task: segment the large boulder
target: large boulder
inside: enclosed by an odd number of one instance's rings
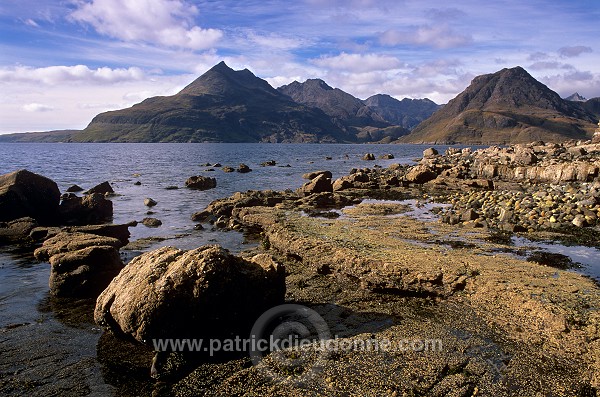
[[[97,185],[85,192],[85,194],[93,194],[95,193],[103,195],[112,195],[115,193],[114,190],[108,181],[106,181]]]
[[[43,224],[50,224],[55,223],[57,217],[60,198],[60,192],[56,183],[45,177],[26,170],[21,170],[0,176],[0,221],[11,221],[19,218],[30,217]]]
[[[320,171],[315,171],[303,174],[302,177],[304,179],[312,180],[318,176],[321,175],[325,175],[325,177],[331,179],[332,175],[331,171],[325,170],[318,170]]]
[[[46,240],[41,247],[35,250],[34,255],[38,260],[49,261],[51,265],[49,284],[51,294],[55,296],[68,297],[87,297],[94,298],[107,287],[110,282],[119,272],[123,267],[118,250],[124,243],[115,238],[80,232],[61,232]]]
[[[72,194],[63,197],[59,207],[60,219],[63,224],[76,225],[100,224],[111,220],[113,216],[113,206],[112,201],[106,199],[104,195],[100,193],[93,193],[83,197],[79,197]]]
[[[405,177],[408,182],[413,183],[419,184],[423,184],[432,180],[436,178],[437,174],[426,166],[420,164],[411,168]]]
[[[283,267],[264,254],[249,260],[234,256],[220,246],[210,245],[185,252],[173,247],[165,247],[141,255],[133,259],[98,297],[94,315],[96,322],[118,334],[134,338],[143,343],[152,344],[152,339],[165,338],[228,338],[238,335],[247,335],[256,318],[266,310],[283,302],[285,291],[285,273]]]
[[[188,178],[185,182],[185,184],[188,188],[200,190],[206,190],[214,188],[217,186],[217,182],[215,178],[200,176],[193,176]]]
[[[327,177],[328,176],[324,174],[320,174],[309,182],[305,183],[302,187],[301,190],[304,195],[308,195],[316,193],[333,192],[333,188],[332,184],[331,179]]]
[[[49,261],[52,267],[49,282],[51,295],[63,297],[83,297],[96,298],[109,284],[124,266],[120,258],[119,252],[114,246],[90,246],[79,250],[53,255]]]
[[[116,238],[81,232],[61,232],[56,235],[44,241],[41,247],[37,248],[34,252],[36,259],[44,261],[48,260],[53,256],[59,254],[75,251],[92,246],[110,246],[116,249],[120,248],[124,245],[122,241]]]

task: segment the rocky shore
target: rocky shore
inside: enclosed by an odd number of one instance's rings
[[[120,395],[227,396],[481,396],[596,396],[600,385],[600,288],[594,280],[564,269],[552,259],[522,258],[511,246],[511,235],[570,240],[600,248],[600,144],[572,143],[558,145],[540,143],[474,150],[450,148],[443,154],[428,148],[416,164],[352,169],[349,174],[333,180],[331,171],[319,170],[303,175],[307,182],[294,191],[246,191],[213,202],[190,216],[199,229],[237,230],[257,237],[261,244],[236,256],[216,244],[185,251],[170,247],[144,252],[130,261],[121,259],[129,238],[128,225],[106,225],[111,192],[103,183],[80,197],[72,193],[61,196],[53,182],[24,170],[0,178],[0,213],[15,213],[0,224],[0,237],[4,244],[27,243],[39,260],[51,263],[50,288],[55,307],[70,307],[78,299],[86,298],[85,315],[105,330],[97,345],[97,358]],[[393,348],[367,350],[355,347],[322,352],[312,346],[267,354],[259,366],[246,351],[213,355],[155,351],[154,338],[230,338],[247,334],[261,314],[282,303],[300,305],[324,319],[329,337],[347,345],[385,341]],[[0,337],[9,336],[8,356],[0,360],[0,392],[7,395],[56,393],[51,381],[37,387],[26,374],[4,372],[15,354],[28,354],[13,343],[18,332],[31,332],[29,327],[0,329]],[[185,185],[198,190],[215,188],[217,180],[194,175]],[[440,350],[398,348],[408,341],[440,341]],[[438,221],[423,220],[413,212],[426,203]],[[306,336],[299,318],[285,324]],[[42,186],[47,192],[36,196],[26,184]],[[86,388],[79,384],[61,389],[81,394]],[[48,211],[35,212],[45,196]],[[274,325],[264,326],[274,332],[290,332]],[[374,154],[365,157],[365,164],[373,164]]]

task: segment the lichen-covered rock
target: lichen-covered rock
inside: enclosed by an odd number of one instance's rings
[[[81,232],[62,232],[44,241],[41,247],[37,248],[34,252],[34,256],[39,260],[49,260],[52,256],[63,253],[75,251],[88,247],[95,246],[110,246],[118,249],[124,245],[122,241],[116,238]]]
[[[123,267],[118,250],[113,246],[98,246],[94,245],[79,250],[56,254],[50,258],[51,270],[49,281],[50,293],[55,296],[68,297],[88,297],[95,298],[104,290]]]
[[[45,223],[50,224],[55,222],[57,217],[60,198],[60,192],[56,183],[48,178],[23,169],[7,174],[0,176],[0,221],[10,221],[25,217],[30,217],[41,223]]]
[[[283,302],[285,291],[285,273],[283,267],[264,255],[247,260],[234,256],[219,246],[204,246],[193,250],[184,251],[171,247],[164,247],[134,258],[98,297],[94,317],[96,322],[118,334],[130,336],[141,342],[151,344],[154,338],[226,338],[241,334],[246,335],[256,318],[266,310]]]

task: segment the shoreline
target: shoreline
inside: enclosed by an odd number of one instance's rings
[[[53,310],[66,314],[68,327],[74,327],[73,335],[78,335],[77,327],[93,327],[94,340],[100,335],[96,351],[104,377],[111,373],[114,378],[89,380],[67,376],[66,382],[94,384],[108,393],[137,391],[142,395],[241,395],[252,394],[286,396],[311,394],[328,395],[452,395],[463,396],[482,395],[534,395],[540,393],[586,396],[600,388],[600,287],[590,279],[576,273],[503,255],[507,246],[500,241],[492,221],[496,215],[477,212],[480,208],[472,208],[474,219],[461,218],[465,211],[459,204],[458,223],[419,220],[407,214],[406,204],[363,202],[365,197],[435,201],[455,193],[452,182],[460,189],[486,193],[508,186],[492,178],[494,190],[481,180],[442,175],[446,184],[430,183],[452,168],[433,167],[430,181],[407,181],[406,176],[416,168],[426,174],[429,159],[415,166],[362,169],[340,178],[353,185],[340,190],[316,192],[315,176],[296,192],[245,192],[212,202],[206,209],[194,215],[194,220],[227,229],[258,232],[263,242],[240,255],[247,258],[266,252],[286,266],[286,302],[303,304],[319,313],[338,337],[349,340],[367,338],[396,341],[403,338],[444,340],[442,353],[342,351],[326,361],[321,375],[302,385],[270,382],[245,358],[233,358],[201,363],[184,371],[166,368],[163,381],[154,382],[149,373],[150,351],[103,333],[90,321],[90,312],[79,317],[59,301]],[[33,382],[43,372],[39,363],[33,365],[33,372],[16,373],[0,381],[0,390],[16,392],[28,385],[34,393],[63,386]],[[502,231],[503,235],[554,237],[565,231],[551,227],[528,231]],[[15,340],[33,332],[34,323],[1,329],[0,337]],[[588,224],[564,230],[584,230],[591,233],[583,240],[598,248],[598,226]],[[24,353],[34,363],[37,352],[27,352],[21,347],[6,356],[0,369]],[[571,223],[575,216],[559,223]],[[70,392],[84,392],[85,386]],[[337,181],[329,181],[332,190]],[[42,335],[40,344],[48,343]]]

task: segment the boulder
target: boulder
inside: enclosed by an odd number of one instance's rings
[[[47,261],[53,256],[59,254],[76,251],[85,248],[93,246],[109,246],[118,249],[124,245],[122,241],[116,238],[97,235],[96,234],[77,232],[68,232],[64,231],[44,241],[41,247],[37,248],[34,252],[35,258],[42,261]]]
[[[320,171],[315,171],[303,174],[302,177],[304,179],[312,180],[318,176],[321,175],[325,175],[325,177],[331,179],[332,175],[331,171],[323,170],[318,170]]]
[[[249,166],[243,163],[240,163],[238,167],[237,172],[242,173],[247,173],[252,171]]]
[[[141,342],[151,345],[154,338],[194,338],[213,339],[231,338],[236,335],[246,336],[255,320],[266,310],[283,302],[285,293],[285,269],[265,253],[248,260],[232,255],[220,246],[211,245],[184,252],[174,247],[165,247],[141,255],[133,259],[98,297],[94,314],[95,322],[117,334],[132,337]]]
[[[144,201],[144,205],[150,207],[156,206],[157,204],[157,203],[154,199],[150,198],[146,198]]]
[[[24,217],[8,222],[0,222],[0,244],[5,243],[22,242],[26,242],[30,240],[30,234],[38,225],[36,220],[30,217]]]
[[[393,154],[384,154],[379,156],[380,159],[393,159],[395,158]]]
[[[129,228],[130,224],[105,224],[101,225],[96,225],[76,226],[64,227],[62,231],[74,233],[76,232],[92,234],[100,236],[115,238],[121,242],[121,246],[124,246],[128,244],[130,235]]]
[[[162,221],[158,220],[160,219],[149,217],[145,218],[140,222],[144,225],[148,227],[158,227],[162,225]]]
[[[211,189],[216,187],[217,183],[215,178],[200,176],[192,176],[185,181],[185,185],[190,189],[205,190]]]
[[[413,167],[408,172],[405,177],[407,181],[411,183],[422,184],[432,180],[436,178],[438,175],[426,166],[421,164]]]
[[[344,177],[340,178],[339,178],[333,183],[332,187],[333,191],[340,191],[352,188],[354,186],[353,185],[349,180]]]
[[[70,225],[79,225],[100,224],[111,220],[113,216],[113,206],[112,201],[106,199],[104,195],[100,193],[93,193],[82,197],[78,197],[74,195],[67,196],[61,201],[59,209],[59,215],[62,223]]]
[[[110,195],[114,194],[114,191],[112,187],[108,181],[106,181],[99,184],[88,190],[85,194],[93,194],[95,193],[103,195]]]
[[[376,160],[375,159],[375,155],[372,153],[367,153],[363,156],[363,160],[370,161]]]
[[[223,171],[227,173],[230,173],[235,171],[234,167],[226,166],[222,168]]]
[[[267,166],[274,166],[276,165],[276,161],[274,160],[267,160],[269,161],[262,162],[260,165],[264,167]]]
[[[60,192],[56,183],[45,177],[26,170],[21,170],[0,176],[0,221],[10,221],[25,217],[30,217],[43,224],[51,224],[56,222],[58,213],[58,208],[60,200]]]
[[[94,245],[79,250],[56,254],[50,257],[51,271],[49,282],[50,291],[52,295],[62,297],[80,297],[95,298],[104,290],[123,267],[118,251],[114,246]]]
[[[79,186],[75,184],[67,188],[66,192],[74,193],[83,191],[84,189]]]
[[[434,157],[438,155],[438,151],[434,148],[428,148],[423,151],[423,158],[429,158]]]
[[[312,180],[304,184],[301,189],[302,193],[306,196],[315,193],[333,192],[333,188],[332,186],[331,179],[326,177],[324,174],[320,174]]]

